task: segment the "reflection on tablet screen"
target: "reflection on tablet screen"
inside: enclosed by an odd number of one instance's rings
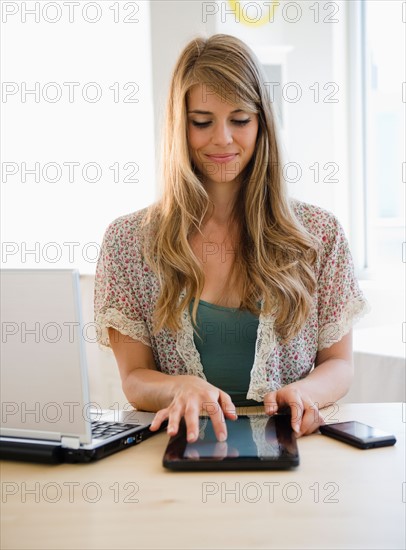
[[[276,458],[280,456],[281,452],[281,446],[276,432],[275,417],[271,417],[260,415],[256,415],[249,417],[240,417],[236,421],[226,420],[228,436],[226,442],[218,442],[214,432],[212,423],[208,418],[200,419],[200,438],[195,442],[191,443],[187,442],[183,455],[184,458],[216,458],[220,460],[225,458],[240,457],[259,457]]]

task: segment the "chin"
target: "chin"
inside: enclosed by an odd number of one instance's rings
[[[242,172],[241,170],[236,171],[229,169],[227,171],[223,171],[216,173],[206,174],[206,177],[211,180],[214,181],[221,183],[222,182],[230,182],[239,178]]]

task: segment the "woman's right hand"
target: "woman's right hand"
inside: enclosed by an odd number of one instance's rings
[[[174,396],[169,406],[157,412],[150,427],[151,431],[157,431],[164,420],[168,419],[167,433],[171,436],[176,435],[178,431],[181,418],[184,417],[187,429],[187,441],[192,442],[197,441],[199,434],[199,416],[203,410],[210,416],[215,434],[218,441],[225,441],[227,437],[227,430],[225,421],[225,417],[232,420],[237,418],[236,410],[231,398],[228,394],[199,377],[192,375],[178,375],[176,378]]]

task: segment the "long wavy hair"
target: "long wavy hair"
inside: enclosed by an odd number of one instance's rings
[[[224,305],[227,287],[237,289],[241,308],[257,316],[261,313],[259,301],[263,297],[263,312],[275,316],[275,328],[285,343],[300,331],[310,313],[316,282],[313,266],[317,257],[319,241],[308,233],[295,217],[283,177],[274,116],[261,65],[252,50],[242,41],[231,35],[217,34],[208,38],[198,37],[189,42],[181,53],[172,74],[166,110],[166,120],[162,137],[160,174],[162,191],[159,199],[148,207],[143,222],[143,256],[158,279],[160,288],[153,319],[155,334],[164,327],[177,332],[181,326],[181,314],[194,297],[192,320],[195,329],[198,303],[204,287],[204,272],[187,239],[196,231],[201,232],[205,215],[213,205],[191,158],[188,142],[187,101],[189,90],[196,84],[209,85],[222,100],[235,105],[249,113],[258,113],[258,131],[255,149],[250,161],[239,176],[241,184],[235,197],[229,223],[237,228],[237,238],[233,248],[234,260],[219,300]],[[181,302],[178,297],[184,287],[187,291]]]

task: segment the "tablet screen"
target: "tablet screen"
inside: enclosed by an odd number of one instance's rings
[[[254,457],[258,456],[258,447],[254,440],[255,435],[260,438],[266,427],[266,437],[263,438],[262,449],[266,451],[266,455],[272,457],[279,456],[280,448],[277,437],[275,423],[271,418],[262,419],[257,417],[254,422],[247,417],[241,417],[236,421],[226,420],[228,436],[226,442],[218,442],[215,435],[212,422],[207,419],[200,420],[200,438],[195,442],[186,444],[183,456],[189,458],[195,458],[197,452],[200,458],[206,458],[211,457],[215,458],[234,457],[238,456],[242,457]],[[259,428],[259,433],[255,434],[256,428]]]
[[[227,440],[223,442],[217,441],[211,420],[207,417],[201,417],[199,421],[199,437],[196,442],[191,443],[186,441],[186,427],[182,419],[178,434],[170,439],[164,458],[164,466],[180,469],[202,469],[206,466],[210,469],[241,469],[245,467],[260,468],[284,468],[298,465],[299,461],[296,439],[292,431],[289,415],[251,415],[238,417],[235,421],[226,419],[227,433]]]

